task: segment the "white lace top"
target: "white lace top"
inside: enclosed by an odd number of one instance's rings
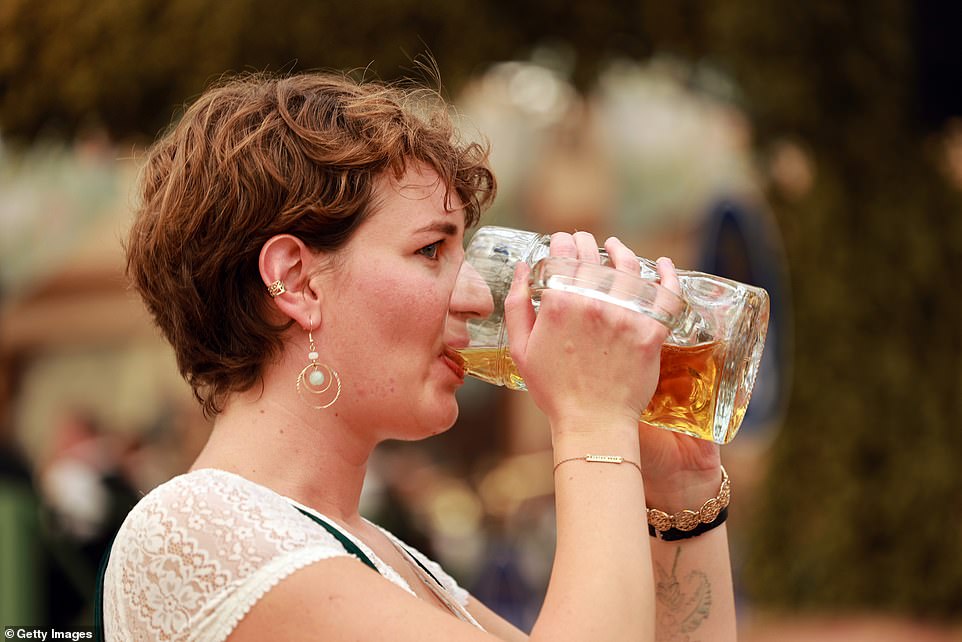
[[[251,607],[278,582],[300,568],[328,558],[350,555],[333,535],[301,513],[290,500],[265,487],[226,471],[206,469],[184,474],[166,482],[145,496],[124,520],[113,545],[104,581],[104,631],[107,642],[151,640],[220,642],[226,639]],[[469,595],[436,564],[411,547],[404,547],[426,566],[463,607]],[[382,576],[413,595],[404,579],[360,541],[342,530],[373,562]]]

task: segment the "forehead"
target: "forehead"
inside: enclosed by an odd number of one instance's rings
[[[418,229],[432,223],[443,223],[447,226],[454,225],[461,231],[464,227],[464,209],[456,190],[449,188],[433,168],[423,164],[410,163],[402,176],[396,178],[390,171],[381,176],[376,183],[374,203],[371,219],[388,219],[392,224],[402,226],[402,229]]]

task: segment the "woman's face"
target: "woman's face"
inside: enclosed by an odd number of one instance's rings
[[[445,186],[432,169],[412,164],[400,180],[384,176],[376,190],[374,211],[359,227],[330,269],[322,273],[323,318],[315,334],[321,358],[340,373],[343,389],[334,411],[377,432],[376,438],[415,439],[444,431],[456,421],[458,410],[454,394],[464,377],[453,350],[467,345],[466,319],[489,314],[493,306],[490,293],[467,277],[472,270],[463,260],[464,213],[453,192],[450,212],[445,207]]]

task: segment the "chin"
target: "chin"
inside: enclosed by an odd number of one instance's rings
[[[457,403],[453,402],[450,410],[439,416],[422,424],[427,429],[422,438],[425,438],[445,433],[456,423],[459,415],[459,409]]]
[[[391,439],[398,439],[402,441],[418,441],[447,432],[458,419],[458,405],[456,401],[448,402],[436,402],[429,412],[406,415],[412,420],[404,423],[395,423]]]
[[[454,425],[456,421],[457,417],[455,419],[447,423],[441,428],[433,433],[432,432],[432,436],[442,434],[450,430]]]

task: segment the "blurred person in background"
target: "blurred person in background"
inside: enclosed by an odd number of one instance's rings
[[[125,477],[122,467],[124,440],[114,433],[102,429],[94,414],[82,409],[72,408],[63,412],[55,425],[47,448],[36,464],[35,481],[41,500],[41,533],[47,560],[46,581],[49,625],[64,627],[90,623],[92,613],[91,597],[96,587],[98,566],[114,534],[139,497],[132,483]]]
[[[10,413],[14,379],[10,374],[11,364],[0,360],[0,625],[19,623],[40,622],[46,614],[42,591],[44,586],[41,578],[46,567],[39,542],[40,524],[38,517],[40,501],[33,486],[32,471],[15,438]]]
[[[192,470],[155,488],[129,514],[114,542],[103,580],[103,631],[107,640],[307,640],[522,640],[528,637],[464,591],[440,566],[362,517],[357,509],[369,458],[383,440],[420,440],[449,429],[459,413],[455,395],[465,375],[456,349],[467,345],[466,319],[490,314],[492,297],[463,259],[463,236],[495,194],[485,148],[460,141],[446,109],[433,92],[315,73],[288,77],[247,76],[207,90],[150,150],[143,173],[141,201],[127,244],[128,272],[176,354],[178,366],[215,425]],[[717,446],[662,430],[639,430],[638,418],[654,391],[665,328],[647,317],[566,293],[547,292],[536,317],[531,303],[526,266],[519,266],[506,306],[512,353],[536,403],[549,419],[556,467],[557,552],[543,607],[529,637],[537,640],[650,639],[735,639],[735,619],[725,518],[674,541],[649,536],[645,504],[671,512],[700,506],[725,486]],[[550,253],[598,263],[598,242],[588,233],[553,235]],[[617,271],[638,275],[634,253],[615,238],[604,243]],[[658,264],[664,286],[679,291],[670,260]],[[620,466],[586,460],[589,453],[624,457]]]

